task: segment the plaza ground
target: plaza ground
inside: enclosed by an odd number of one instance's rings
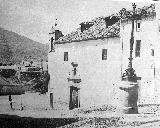
[[[89,110],[81,109],[76,109],[71,111],[65,110],[61,111],[57,110],[52,110],[49,106],[49,99],[48,95],[40,95],[37,93],[26,93],[22,95],[13,95],[12,98],[14,103],[13,104],[13,111],[10,107],[9,101],[8,100],[8,96],[0,96],[0,120],[1,126],[8,127],[19,125],[23,127],[26,125],[26,127],[34,126],[37,127],[85,127],[83,128],[92,127],[103,127],[101,126],[110,127],[117,127],[130,128],[134,127],[147,128],[153,127],[154,128],[160,127],[160,107],[157,105],[147,106],[143,106],[139,108],[140,114],[122,114],[114,112],[112,111],[115,110],[110,107],[106,109],[99,109],[93,108]],[[23,106],[23,110],[21,110],[22,108]]]

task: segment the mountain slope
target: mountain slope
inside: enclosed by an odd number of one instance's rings
[[[48,49],[47,45],[39,43],[28,38],[17,34],[17,33],[6,30],[5,30],[2,28],[0,28],[0,62],[3,63],[17,63],[21,62],[22,59],[30,61],[31,60],[40,61],[41,59],[46,60],[47,60],[47,55]]]

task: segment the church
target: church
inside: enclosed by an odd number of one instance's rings
[[[115,93],[115,87],[118,82],[122,81],[122,77],[125,71],[128,66],[130,50],[130,42],[132,27],[134,27],[134,42],[132,51],[133,53],[133,67],[137,76],[142,78],[138,81],[139,85],[138,94],[138,104],[156,104],[160,103],[159,94],[160,66],[160,25],[159,19],[160,17],[159,12],[160,6],[156,4],[152,4],[149,6],[145,6],[142,8],[137,8],[135,15],[134,26],[132,26],[131,18],[133,12],[124,8],[121,11],[106,17],[98,17],[90,21],[81,23],[79,28],[67,35],[63,35],[61,31],[56,28],[57,24],[51,30],[49,34],[50,38],[49,44],[48,63],[48,71],[50,75],[50,81],[48,86],[48,90],[50,97],[50,103],[52,108],[57,109],[70,109],[79,108],[109,104],[111,104]]]

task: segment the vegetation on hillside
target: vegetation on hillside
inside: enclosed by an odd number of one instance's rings
[[[33,60],[38,61],[42,59],[44,60],[48,60],[47,59],[48,46],[44,44],[40,43],[39,43],[28,38],[23,36],[21,36],[16,33],[0,28],[0,63],[17,63],[21,62],[22,59],[27,60]]]
[[[44,44],[34,41],[28,38],[17,34],[17,33],[6,30],[5,30],[2,28],[0,28],[0,66],[4,66],[16,64],[21,62],[22,60],[31,62],[32,61],[41,61],[42,59],[45,61],[47,60],[48,48],[48,46]],[[43,94],[47,92],[48,90],[48,86],[49,76],[47,72],[47,74],[32,72],[32,71],[28,73],[30,74],[21,74],[21,78],[19,82],[14,82],[16,83],[23,82],[21,83],[23,86],[23,91],[25,87],[25,91],[32,90],[37,91]],[[12,69],[1,69],[0,72],[0,77],[9,81],[13,81],[12,77],[17,77],[15,76],[16,72],[16,71]],[[2,89],[8,92],[12,92],[13,88],[12,89],[9,87],[5,87],[7,88]],[[14,79],[15,80],[17,78],[14,78]]]

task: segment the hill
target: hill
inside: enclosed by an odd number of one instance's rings
[[[40,61],[41,59],[46,60],[47,60],[48,45],[40,43],[32,40],[26,37],[20,35],[14,32],[9,31],[2,28],[0,28],[0,63],[17,63],[21,62],[22,59],[30,61],[31,60]]]

